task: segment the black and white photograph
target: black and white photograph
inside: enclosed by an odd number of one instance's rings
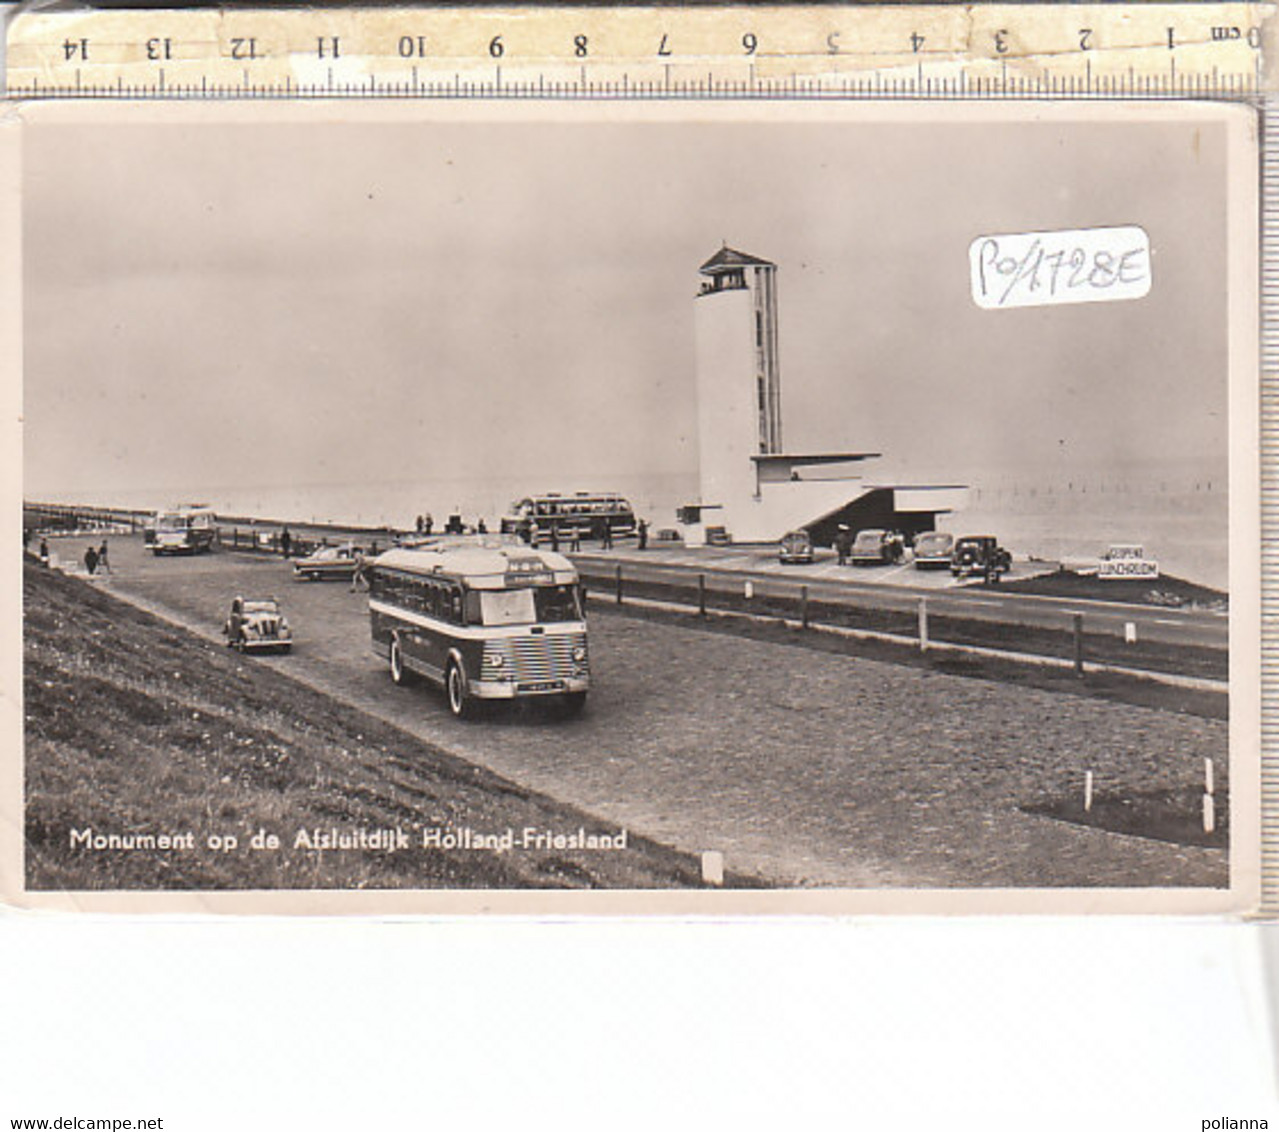
[[[30,907],[405,911],[1244,911],[1256,903],[1259,853],[1256,144],[1249,110],[1197,104],[494,104],[39,107],[24,109],[20,184],[21,464],[21,762],[3,780],[8,898]]]

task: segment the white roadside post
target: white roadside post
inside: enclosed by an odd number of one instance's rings
[[[1084,810],[1086,813],[1091,811],[1093,798],[1093,773],[1090,769],[1085,775],[1084,804]]]
[[[722,886],[724,878],[724,862],[723,853],[719,851],[704,851],[701,855],[701,862],[702,880],[704,884],[718,887]]]
[[[927,599],[921,597],[918,602],[918,629],[919,647],[921,652],[927,652],[929,647]]]
[[[1213,769],[1213,760],[1205,757],[1205,791],[1203,795],[1202,804],[1203,813],[1202,817],[1204,834],[1212,834],[1215,830],[1214,776]]]
[[[1135,622],[1125,622],[1124,635],[1125,643],[1134,645],[1137,641],[1137,627]]]

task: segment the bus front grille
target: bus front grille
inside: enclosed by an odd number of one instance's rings
[[[567,679],[587,674],[587,661],[575,662],[572,657],[575,648],[585,648],[586,639],[584,634],[575,633],[514,638],[486,642],[485,652],[503,656],[503,664],[496,673],[490,665],[485,665],[486,673],[500,674],[500,678],[520,683]]]

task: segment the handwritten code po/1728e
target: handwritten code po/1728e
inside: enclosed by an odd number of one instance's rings
[[[977,306],[988,309],[1140,299],[1149,293],[1152,281],[1150,245],[1146,231],[1138,225],[983,236],[972,241],[969,250],[972,294]]]

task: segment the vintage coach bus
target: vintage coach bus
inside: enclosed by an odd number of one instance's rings
[[[216,521],[214,513],[211,509],[202,505],[187,505],[167,511],[157,512],[146,533],[146,541],[150,544],[154,555],[171,554],[202,553],[211,549],[216,535]]]
[[[472,538],[443,538],[419,546],[389,550],[374,560],[368,570],[371,631],[375,651],[389,661],[392,680],[401,685],[418,675],[444,688],[450,710],[458,717],[471,716],[478,700],[532,698],[553,700],[568,714],[582,709],[590,683],[587,635],[579,577],[569,561],[557,554],[534,550],[508,539],[481,536]]]
[[[580,536],[593,537],[602,524],[607,524],[613,537],[628,537],[636,534],[637,522],[632,505],[618,493],[593,493],[580,492],[572,495],[552,494],[529,497],[512,503],[510,514],[502,517],[501,528],[504,533],[527,534],[534,526],[544,538],[554,529],[562,537]]]

